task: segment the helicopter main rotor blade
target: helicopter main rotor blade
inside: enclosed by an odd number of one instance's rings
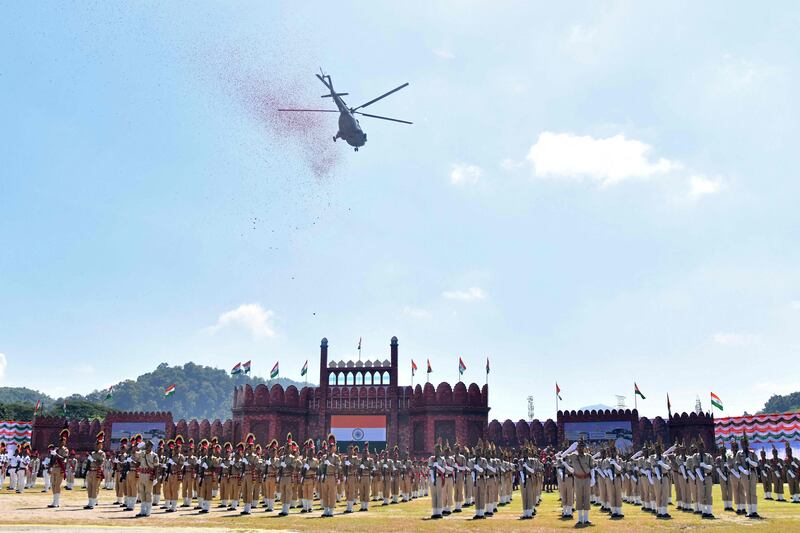
[[[366,107],[394,93],[409,85],[409,83],[407,82],[402,85],[374,99],[370,101],[355,108],[351,109],[351,112],[355,111],[362,108]]]
[[[368,117],[380,119],[397,122],[407,124],[413,124],[412,122],[403,120],[397,119],[381,116],[370,114],[365,113],[357,111],[353,113]]]
[[[341,111],[335,110],[331,110],[311,109],[279,109],[276,111],[287,112],[323,112],[338,113]]]

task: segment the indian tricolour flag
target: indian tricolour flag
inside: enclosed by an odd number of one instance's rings
[[[723,405],[721,399],[714,393],[712,392],[710,393],[711,397],[711,402],[712,406],[717,408],[721,411],[723,411]]]
[[[369,442],[371,449],[375,444],[377,448],[381,449],[385,446],[386,438],[386,417],[382,415],[333,415],[331,418],[331,432],[336,438],[340,446],[346,446],[350,443],[360,443]]]
[[[462,359],[459,356],[459,363],[458,368],[460,376],[461,374],[462,376],[466,369],[466,366]]]
[[[306,360],[301,370],[301,376],[305,376],[307,374],[308,370],[308,360]]]
[[[270,379],[274,379],[278,377],[279,373],[279,362],[276,362],[274,366],[270,372]]]
[[[251,361],[247,361],[242,365],[243,373],[245,374],[249,374],[251,369]]]
[[[174,383],[165,389],[164,397],[168,397],[174,395],[176,387]]]
[[[238,375],[242,373],[241,362],[239,362],[233,367],[231,371],[231,375]]]

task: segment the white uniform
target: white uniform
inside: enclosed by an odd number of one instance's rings
[[[19,462],[20,456],[13,454],[8,456],[8,466],[7,470],[9,479],[9,483],[8,490],[15,490],[17,482],[17,469]]]
[[[18,459],[17,471],[16,492],[21,493],[25,491],[27,480],[28,469],[30,466],[30,462],[31,460],[29,456],[20,456]]]

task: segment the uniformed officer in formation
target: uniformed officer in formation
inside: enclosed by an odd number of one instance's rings
[[[187,508],[196,497],[200,513],[209,513],[213,499],[219,499],[221,509],[236,510],[240,499],[245,503],[241,514],[249,515],[261,504],[266,512],[272,512],[276,501],[281,503],[281,517],[298,507],[301,514],[321,509],[323,518],[334,516],[337,505],[344,514],[352,513],[358,500],[361,512],[369,511],[369,502],[377,499],[387,505],[407,502],[427,494],[431,496],[431,518],[440,519],[474,504],[474,520],[492,516],[511,502],[516,489],[522,498],[522,521],[535,517],[545,482],[544,458],[554,464],[564,520],[572,520],[577,509],[577,528],[589,525],[589,513],[592,502],[612,519],[623,519],[622,504],[635,505],[659,519],[671,519],[668,510],[675,494],[675,509],[713,519],[712,486],[720,483],[723,509],[757,518],[756,484],[769,482],[769,496],[781,501],[787,487],[791,501],[799,504],[798,477],[800,465],[787,445],[784,459],[779,457],[776,448],[759,460],[749,446],[747,435],[725,447],[707,449],[704,441],[678,442],[665,451],[661,442],[646,443],[635,453],[620,454],[611,442],[592,449],[582,440],[557,450],[541,451],[529,442],[508,450],[480,440],[471,448],[438,440],[433,453],[426,461],[415,460],[396,446],[379,452],[355,446],[340,451],[332,434],[316,448],[313,438],[305,441],[301,450],[290,433],[283,447],[275,439],[262,449],[252,433],[236,445],[203,439],[196,454],[192,439],[184,456],[183,438],[179,435],[153,450],[153,442],[143,440],[141,434],[120,442],[120,451],[114,456],[104,451],[104,432],[98,434],[94,451],[85,456],[84,471],[88,496],[87,510],[98,506],[98,492],[110,463],[119,504],[130,510],[141,502],[139,517],[149,517],[162,492],[165,513],[174,513],[181,495]],[[59,507],[60,491],[75,452],[67,447],[68,430],[63,430],[58,445],[52,445],[47,457],[53,497],[50,507]],[[27,480],[19,478],[20,464],[26,472],[32,455],[23,445],[14,455],[3,460],[18,490],[23,490]]]
[[[53,448],[50,453],[51,461],[51,472],[50,476],[53,495],[53,502],[47,507],[56,508],[60,506],[61,485],[66,475],[66,463],[69,457],[70,452],[67,446],[67,441],[70,434],[69,430],[65,428],[60,433],[60,437],[58,446]]]
[[[103,450],[104,444],[104,432],[102,431],[96,435],[96,441],[95,450],[87,455],[86,461],[87,463],[85,474],[88,496],[88,502],[84,509],[92,509],[97,505],[100,486],[103,480],[104,473],[103,468],[106,459],[106,455]]]
[[[145,517],[150,516],[152,509],[153,487],[153,482],[157,473],[157,468],[159,464],[159,459],[157,455],[153,450],[153,443],[150,439],[145,442],[140,442],[137,446],[139,450],[136,454],[135,462],[137,466],[137,482],[138,498],[140,502],[140,513],[136,516]]]

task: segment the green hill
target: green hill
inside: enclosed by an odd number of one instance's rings
[[[188,363],[182,366],[170,366],[163,362],[154,371],[114,385],[112,397],[107,399],[107,390],[98,390],[86,395],[70,395],[66,400],[68,417],[102,417],[110,410],[133,411],[171,411],[175,420],[196,418],[213,420],[217,418],[224,420],[231,417],[231,406],[234,386],[249,383],[253,387],[266,381],[261,378],[252,378],[246,375],[232,376],[225,370]],[[15,387],[0,387],[0,419],[30,419],[37,399],[42,399],[45,414],[58,416],[63,415],[64,398],[55,399],[31,389]],[[271,385],[279,382],[284,388],[294,384],[299,390],[304,384],[284,378],[270,381]],[[165,388],[175,384],[175,394],[165,398]]]
[[[794,411],[800,411],[800,392],[795,392],[785,395],[773,395],[766,403],[763,409],[760,413],[780,413]]]
[[[13,403],[31,403],[35,405],[38,399],[45,403],[50,403],[54,402],[54,399],[39,391],[23,387],[0,387],[0,404]]]

